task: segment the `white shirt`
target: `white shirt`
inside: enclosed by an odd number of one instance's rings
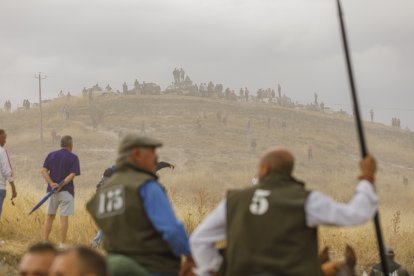
[[[310,193],[305,203],[306,223],[308,227],[315,227],[319,225],[353,226],[362,224],[372,219],[376,212],[378,207],[378,198],[372,185],[367,180],[362,180],[357,187],[355,195],[350,202],[346,204],[336,202],[330,197],[320,192],[315,191]],[[190,238],[190,245],[193,257],[197,265],[196,274],[201,276],[210,275],[209,271],[218,271],[223,258],[219,255],[215,245],[219,241],[226,240],[226,200],[222,200],[217,207],[195,230]]]
[[[2,147],[0,145],[0,190],[6,190],[6,181],[11,182],[13,182],[13,174],[12,169],[6,150]]]

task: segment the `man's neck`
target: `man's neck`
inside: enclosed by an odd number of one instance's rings
[[[130,162],[126,162],[125,165],[130,167],[137,171],[138,171],[154,176],[157,180],[158,176],[156,174],[139,166],[136,164]]]

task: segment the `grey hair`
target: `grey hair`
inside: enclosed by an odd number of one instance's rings
[[[117,163],[121,163],[128,162],[129,157],[131,156],[133,151],[137,149],[140,151],[142,151],[143,147],[136,147],[119,154],[117,159],[116,162]]]
[[[67,135],[66,135],[61,138],[61,146],[62,148],[66,148],[72,146],[73,144],[73,140],[71,136]]]

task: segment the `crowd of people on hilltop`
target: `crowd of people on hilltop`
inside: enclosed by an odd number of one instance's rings
[[[133,134],[125,134],[118,145],[118,157],[115,164],[106,169],[96,192],[86,204],[86,209],[99,229],[94,247],[102,245],[106,253],[105,257],[93,249],[82,246],[70,247],[66,243],[69,226],[69,219],[75,215],[75,188],[74,181],[81,173],[79,158],[73,152],[74,142],[71,136],[66,135],[61,138],[61,148],[46,155],[41,171],[49,196],[42,236],[43,242],[30,247],[20,262],[19,275],[130,276],[140,275],[161,276],[226,275],[230,276],[275,275],[319,276],[326,275],[355,275],[356,257],[354,251],[348,248],[347,263],[343,265],[320,258],[318,254],[318,226],[324,225],[351,226],[361,225],[372,219],[380,205],[374,186],[377,167],[375,160],[370,154],[359,162],[358,184],[352,199],[347,203],[340,203],[323,193],[306,189],[305,184],[294,177],[295,158],[288,150],[280,147],[268,149],[258,162],[257,178],[251,187],[229,191],[225,197],[194,231],[189,238],[182,223],[177,219],[168,195],[157,174],[158,169],[174,166],[166,162],[158,162],[157,149],[163,146],[158,139]],[[7,180],[13,188],[13,198],[17,196],[11,163],[4,146],[7,137],[4,130],[0,130],[0,189],[4,189]],[[385,253],[391,275],[408,276],[408,272],[394,260],[395,252],[388,246]],[[59,250],[48,242],[56,215],[60,215]],[[371,276],[382,275],[382,264],[372,265]],[[226,241],[225,246],[220,245],[219,241]]]
[[[279,83],[276,89],[272,88],[259,88],[254,95],[247,87],[239,89],[238,93],[229,87],[225,88],[223,84],[210,81],[208,83],[204,82],[197,84],[193,82],[183,68],[175,68],[172,72],[174,81],[162,92],[160,86],[154,83],[146,83],[144,80],[141,84],[136,78],[133,84],[133,88],[129,89],[128,85],[125,81],[122,85],[122,93],[118,90],[114,91],[109,83],[104,89],[97,83],[89,88],[84,87],[81,94],[89,99],[89,103],[93,102],[94,95],[100,93],[99,95],[111,94],[118,95],[129,95],[138,94],[149,95],[174,94],[208,98],[215,98],[238,102],[246,102],[253,101],[277,104],[280,106],[294,108],[302,108],[315,111],[324,111],[329,109],[322,100],[320,101],[318,94],[314,92],[314,100],[306,104],[302,104],[294,101],[284,93],[282,93],[282,87]],[[401,128],[401,122],[399,118],[392,118],[391,126],[397,128]],[[71,92],[64,93],[61,89],[57,96],[60,98],[64,97],[71,98]],[[11,113],[11,103],[9,100],[4,103],[4,110]],[[30,108],[30,102],[24,99],[23,106],[26,110]],[[369,112],[371,122],[374,122],[374,112],[371,108]],[[348,114],[341,109],[338,113],[342,114]]]
[[[295,103],[291,99],[281,92],[282,88],[280,84],[278,86],[278,96],[274,89],[269,88],[265,89],[261,88],[256,92],[256,96],[252,94],[247,87],[241,88],[239,89],[238,94],[235,90],[228,87],[224,89],[224,85],[219,83],[215,84],[211,81],[207,83],[203,82],[199,84],[194,83],[181,67],[179,71],[176,67],[173,71],[174,81],[165,89],[164,93],[169,94],[174,94],[210,98],[215,98],[242,102],[255,101],[275,103],[281,106],[290,107],[295,107]]]

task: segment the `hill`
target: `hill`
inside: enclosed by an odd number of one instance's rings
[[[64,97],[45,104],[43,108],[45,142],[42,150],[39,139],[39,113],[38,109],[20,110],[10,114],[0,112],[0,128],[4,128],[8,134],[7,148],[13,163],[19,196],[14,207],[6,201],[0,235],[7,242],[0,246],[0,254],[18,257],[29,244],[40,240],[43,215],[42,210],[29,217],[26,212],[43,196],[45,185],[39,172],[46,154],[57,147],[50,134],[54,128],[59,135],[72,135],[74,139],[74,151],[80,158],[82,175],[76,179],[77,213],[70,228],[69,243],[88,244],[94,233],[95,227],[83,208],[85,202],[94,193],[96,185],[104,169],[115,162],[118,141],[126,132],[136,132],[155,137],[163,141],[165,146],[159,152],[160,160],[169,161],[176,165],[175,171],[165,170],[161,172],[161,182],[165,184],[173,200],[174,206],[190,232],[217,203],[227,189],[247,187],[255,173],[260,154],[269,147],[279,145],[290,149],[296,157],[295,177],[306,182],[309,189],[318,189],[342,201],[349,200],[357,182],[359,151],[353,119],[345,114],[284,107],[274,104],[258,102],[237,102],[215,99],[170,95],[147,96],[141,95],[121,96],[108,95],[94,98],[93,103],[84,98]],[[381,201],[381,217],[386,242],[395,248],[399,262],[414,270],[412,250],[414,243],[410,238],[414,235],[412,201],[414,190],[411,181],[414,177],[412,161],[414,157],[414,133],[374,123],[365,123],[369,151],[378,159],[379,167],[377,186]],[[352,229],[321,228],[321,245],[329,244],[337,256],[340,256],[346,242],[356,248],[361,271],[377,261],[374,231],[371,224]],[[257,143],[256,154],[251,146],[253,140]],[[308,149],[312,147],[312,159],[308,159]],[[408,178],[408,184],[403,184],[403,177]],[[57,230],[51,237],[56,239]],[[65,111],[70,115],[67,121]]]

